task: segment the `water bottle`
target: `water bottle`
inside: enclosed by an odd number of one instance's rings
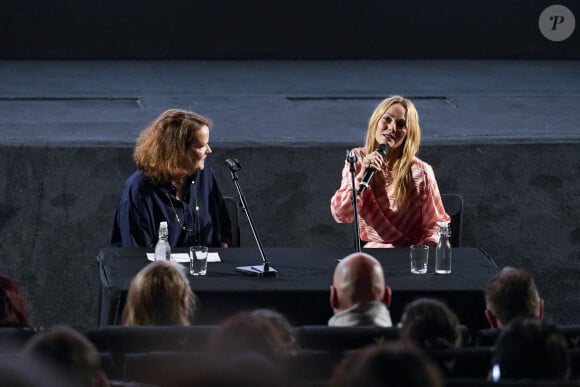
[[[435,273],[440,274],[447,274],[451,273],[451,267],[452,253],[450,241],[450,231],[448,222],[440,222],[439,241],[436,247],[435,254]]]
[[[158,241],[155,247],[155,261],[166,260],[168,261],[171,260],[171,249],[170,245],[168,241],[168,229],[167,222],[163,221],[160,223],[158,235]]]

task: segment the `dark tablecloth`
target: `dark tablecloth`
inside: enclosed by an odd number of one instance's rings
[[[325,324],[332,313],[329,303],[329,287],[332,281],[332,275],[338,259],[348,255],[353,250],[340,248],[265,248],[266,255],[272,266],[280,272],[278,278],[255,278],[236,272],[235,267],[262,263],[258,248],[233,248],[229,249],[210,249],[218,252],[223,262],[208,264],[208,274],[204,277],[189,276],[191,286],[202,302],[196,318],[197,323],[214,324],[236,311],[264,307],[273,308],[285,314],[293,324]],[[477,328],[486,328],[483,291],[488,280],[498,270],[494,260],[478,248],[454,248],[452,273],[448,275],[437,275],[433,273],[434,257],[431,250],[429,261],[429,273],[425,275],[410,274],[409,249],[397,249],[365,249],[364,251],[376,257],[381,263],[385,272],[386,282],[394,290],[390,310],[395,323],[399,320],[402,309],[407,302],[419,297],[434,297],[445,300],[458,315],[463,324]],[[130,282],[137,272],[148,263],[144,249],[103,248],[98,255],[101,281],[99,325],[117,324],[121,322],[121,315]]]

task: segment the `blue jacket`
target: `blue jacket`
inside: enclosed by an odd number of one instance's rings
[[[158,229],[161,221],[168,221],[169,241],[171,247],[186,247],[199,244],[211,247],[219,247],[221,241],[231,245],[231,224],[222,195],[210,166],[206,163],[205,168],[199,171],[185,179],[186,191],[182,201],[178,201],[176,197],[176,191],[170,182],[162,183],[154,181],[138,171],[128,178],[117,205],[111,237],[112,245],[122,247],[144,247],[148,249],[153,249],[158,239]],[[177,221],[176,214],[179,218],[181,224]],[[197,204],[199,211],[195,210]]]

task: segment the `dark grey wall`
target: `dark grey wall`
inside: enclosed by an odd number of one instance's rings
[[[55,147],[1,146],[0,151],[0,183],[0,271],[14,277],[22,286],[30,303],[32,320],[36,326],[64,323],[85,328],[97,323],[98,272],[96,256],[100,248],[107,245],[115,203],[125,179],[133,170],[130,147]],[[463,245],[480,247],[489,253],[499,265],[514,265],[528,269],[536,276],[540,290],[545,299],[548,319],[563,323],[577,323],[580,315],[580,297],[577,287],[580,270],[580,158],[580,144],[515,144],[496,145],[423,146],[419,156],[434,166],[441,191],[461,193],[465,202]],[[329,199],[338,187],[346,145],[319,146],[241,147],[234,148],[216,143],[211,159],[224,192],[235,197],[235,188],[223,160],[229,157],[237,157],[244,166],[238,177],[264,246],[352,246],[352,226],[335,224],[329,213]],[[255,246],[246,220],[242,219],[242,245]]]
[[[0,59],[41,59],[249,59],[295,58],[299,59],[394,58],[500,58],[561,59],[580,58],[580,36],[577,32],[565,41],[556,43],[544,38],[538,28],[538,18],[543,10],[555,2],[548,0],[505,1],[501,0],[472,1],[458,0],[435,1],[421,0],[396,1],[392,0],[295,0],[283,1],[261,0],[169,0],[159,1],[27,0],[0,0]],[[555,3],[567,6],[579,19],[580,7],[578,1],[562,0]]]

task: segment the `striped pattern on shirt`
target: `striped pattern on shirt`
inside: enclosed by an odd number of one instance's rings
[[[362,195],[358,196],[357,207],[359,218],[359,228],[361,240],[370,241],[364,247],[407,247],[413,244],[430,244],[437,243],[439,239],[438,233],[439,227],[438,222],[451,220],[443,206],[433,169],[430,165],[415,157],[412,162],[411,168],[413,186],[409,188],[407,203],[403,210],[399,211],[395,203],[395,196],[392,171],[379,171],[386,182],[385,190],[375,196],[375,192],[371,189],[367,189]],[[354,212],[352,204],[352,186],[350,168],[350,164],[346,161],[342,173],[342,179],[340,187],[332,197],[330,203],[332,216],[339,223],[352,223],[354,219]],[[355,164],[355,175],[362,169],[362,160],[366,153],[364,148],[356,148],[351,151],[357,153],[360,161]],[[355,179],[356,189],[360,183],[359,179]]]

